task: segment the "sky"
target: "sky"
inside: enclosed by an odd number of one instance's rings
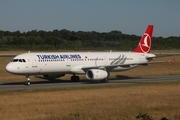
[[[90,31],[105,32],[109,32],[113,30],[118,30],[125,34],[132,34],[142,36],[148,24],[154,24],[154,31],[153,36],[158,37],[180,36],[180,0],[0,0],[0,30],[7,31],[18,31],[25,32],[33,30],[37,30],[52,31],[56,29],[60,30],[65,29],[72,31]]]

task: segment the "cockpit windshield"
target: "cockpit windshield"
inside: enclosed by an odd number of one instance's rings
[[[26,60],[24,59],[13,59],[12,62],[26,62]]]

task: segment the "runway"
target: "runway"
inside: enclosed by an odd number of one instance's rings
[[[95,86],[113,85],[128,84],[139,84],[148,83],[165,82],[173,82],[180,81],[180,75],[170,75],[168,76],[153,76],[139,77],[135,77],[121,76],[117,78],[113,79],[109,79],[109,83],[100,83],[96,81],[81,80],[80,82],[73,82],[66,80],[47,81],[32,82],[30,86],[24,85],[24,81],[20,82],[16,82],[0,83],[0,91],[5,91],[22,90],[27,90],[40,89],[57,88],[65,88],[78,87]]]

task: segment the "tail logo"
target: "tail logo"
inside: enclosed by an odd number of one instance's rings
[[[140,47],[141,51],[145,52],[143,53],[148,53],[150,51],[151,43],[151,37],[146,33],[144,33],[144,35],[140,43]]]

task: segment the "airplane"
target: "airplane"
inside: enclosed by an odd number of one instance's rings
[[[40,52],[32,53],[30,52],[18,55],[12,59],[12,61],[7,64],[6,69],[8,72],[13,74],[26,76],[26,80],[25,84],[30,86],[30,76],[35,75],[42,75],[46,78],[56,78],[64,76],[66,74],[72,74],[71,79],[72,82],[78,82],[80,79],[78,75],[79,74],[85,74],[87,79],[94,81],[98,81],[103,82],[105,83],[109,81],[108,79],[111,73],[109,72],[131,70],[129,69],[135,68],[141,65],[144,66],[148,65],[152,63],[157,63],[155,62],[149,62],[152,60],[157,57],[156,56],[156,55],[150,53],[151,45],[153,30],[154,26],[152,25],[148,25],[146,30],[142,36],[142,37],[134,51],[130,52],[111,52],[113,51],[107,52],[44,52],[46,53]],[[162,62],[166,62],[168,61],[164,61]]]

